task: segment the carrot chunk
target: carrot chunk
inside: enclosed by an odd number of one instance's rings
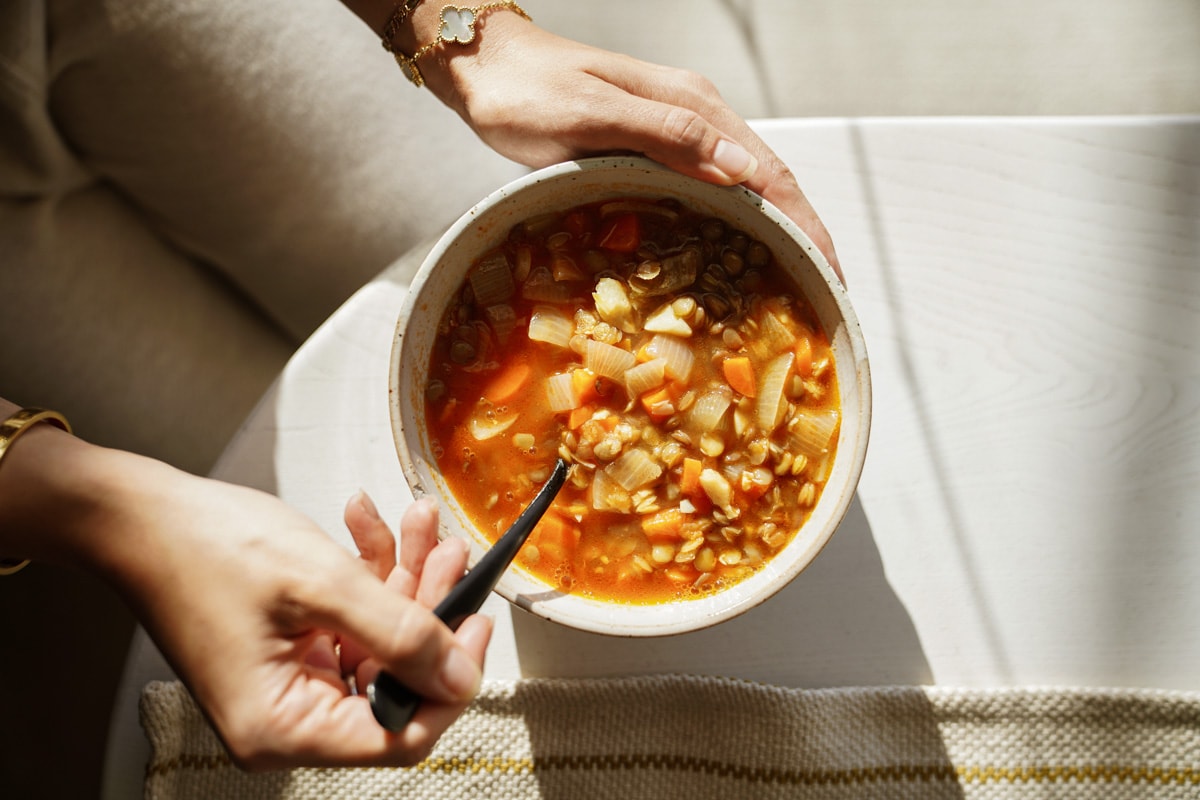
[[[651,540],[676,540],[682,537],[682,526],[689,517],[677,508],[668,508],[646,516],[642,518],[642,529],[647,538]]]
[[[594,408],[590,405],[584,405],[569,412],[567,425],[570,430],[578,430],[587,420],[591,418],[594,412]]]
[[[714,506],[712,501],[702,489],[687,498],[695,509],[694,513],[699,516],[710,514]]]
[[[685,457],[683,463],[682,474],[680,484],[680,489],[683,494],[687,496],[692,496],[702,491],[700,485],[699,480],[702,469],[702,462],[698,459],[690,457]]]
[[[577,525],[563,515],[551,510],[538,523],[535,530],[534,539],[539,549],[555,559],[565,559],[573,552],[580,538],[580,531]]]
[[[571,379],[572,391],[580,403],[584,405],[591,403],[599,398],[597,387],[597,375],[586,368],[573,369]]]
[[[660,420],[665,418],[676,412],[670,387],[664,386],[645,393],[640,398],[644,409],[653,419]]]
[[[613,252],[624,253],[633,253],[641,244],[641,224],[636,214],[631,212],[619,215],[606,224],[602,229],[599,241],[599,247]]]
[[[730,387],[745,397],[756,398],[756,382],[752,362],[748,356],[733,356],[723,359],[722,367],[725,378]]]
[[[531,372],[529,364],[525,362],[516,362],[510,364],[493,377],[488,383],[483,393],[484,397],[492,403],[503,403],[515,396],[525,384],[529,377]]]

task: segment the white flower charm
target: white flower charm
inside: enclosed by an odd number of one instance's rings
[[[472,42],[475,37],[475,25],[477,17],[475,9],[446,6],[441,11],[442,23],[439,32],[439,40],[448,43],[455,42],[466,45]]]
[[[464,8],[447,5],[441,9],[441,24],[435,39],[420,47],[410,56],[391,48],[389,42],[385,42],[404,74],[416,87],[424,86],[424,80],[417,62],[436,47],[442,44],[456,43],[466,45],[474,41],[476,34],[476,24],[481,14],[495,9],[509,9],[527,20],[532,18],[513,0],[494,0],[473,8]],[[421,0],[414,0],[413,6]]]

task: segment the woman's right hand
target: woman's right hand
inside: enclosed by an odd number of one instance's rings
[[[122,592],[179,677],[184,681],[239,765],[253,769],[306,765],[410,765],[422,759],[477,692],[492,624],[482,616],[471,617],[454,634],[429,611],[463,573],[467,553],[461,541],[436,542],[436,510],[426,502],[417,503],[405,514],[399,561],[390,531],[363,496],[351,501],[345,519],[365,557],[356,559],[304,516],[267,493],[189,475],[147,458],[90,445],[44,424],[21,439],[6,456],[0,484],[0,553],[75,565],[105,575]],[[401,733],[389,733],[375,721],[366,698],[351,692],[351,674],[363,685],[381,667],[427,698],[410,724]]]
[[[132,581],[134,601],[153,636],[208,715],[238,763],[251,769],[302,765],[410,765],[421,760],[479,690],[484,652],[492,631],[490,621],[477,615],[452,633],[429,610],[464,572],[467,551],[461,540],[436,541],[436,509],[426,501],[415,504],[404,517],[400,562],[395,561],[395,538],[364,496],[350,502],[346,519],[365,557],[355,560],[307,519],[270,495],[213,481],[184,477],[185,486],[147,520],[144,510],[136,515],[148,539],[152,530],[177,532],[141,556]],[[405,730],[392,734],[377,724],[365,697],[351,692],[350,675],[363,688],[382,667],[427,699]]]

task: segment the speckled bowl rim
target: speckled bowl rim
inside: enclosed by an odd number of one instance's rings
[[[511,603],[535,615],[575,629],[614,636],[643,637],[672,635],[703,629],[740,615],[772,597],[811,564],[832,536],[849,508],[864,464],[871,421],[871,386],[869,364],[861,328],[847,293],[823,255],[804,232],[770,203],[743,187],[719,187],[686,177],[641,157],[603,157],[567,162],[533,172],[492,192],[458,219],[437,242],[416,274],[400,310],[393,341],[389,378],[389,404],[394,443],[403,473],[415,496],[432,495],[440,505],[440,536],[458,535],[470,542],[470,563],[475,563],[489,546],[483,534],[474,528],[437,471],[424,421],[423,388],[427,380],[430,349],[443,308],[460,286],[467,269],[479,254],[503,241],[513,225],[536,214],[611,197],[630,196],[673,196],[692,208],[721,217],[769,245],[779,262],[797,279],[831,337],[843,405],[843,418],[834,468],[809,521],[791,543],[756,574],[721,592],[696,598],[651,605],[615,604],[560,592],[515,566],[508,570],[495,590]]]

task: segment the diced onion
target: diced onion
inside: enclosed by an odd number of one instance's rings
[[[840,413],[835,409],[799,413],[789,424],[788,437],[788,448],[795,453],[800,453],[812,459],[818,459],[828,452],[840,420]]]
[[[755,407],[755,421],[759,428],[768,435],[774,431],[782,421],[787,405],[785,390],[795,358],[794,352],[786,352],[769,362],[764,372]]]
[[[622,491],[604,469],[597,469],[593,474],[589,487],[592,508],[599,511],[617,508],[613,503],[615,491]]]
[[[534,308],[531,316],[528,329],[528,337],[532,340],[545,342],[563,348],[569,347],[574,328],[573,320],[554,307],[539,305]]]
[[[477,305],[488,306],[505,302],[512,297],[515,287],[511,269],[504,254],[497,254],[480,263],[471,273],[469,280]]]
[[[587,487],[591,497],[591,507],[595,510],[602,511],[607,509],[610,495],[609,486],[615,485],[603,469],[595,471]]]
[[[762,315],[762,319],[758,325],[758,333],[750,347],[761,359],[765,359],[796,347],[796,335],[772,312],[768,311]]]
[[[657,479],[662,474],[662,469],[644,450],[635,447],[627,450],[614,462],[605,468],[611,478],[624,489],[630,492],[647,485]]]
[[[723,385],[718,385],[706,392],[698,398],[690,412],[690,422],[693,429],[698,433],[702,433],[717,430],[722,426],[725,415],[732,402],[733,396],[732,390]]]
[[[726,509],[730,507],[732,499],[732,488],[730,482],[719,472],[710,468],[706,468],[700,473],[699,482],[701,487],[713,504],[722,509]]]
[[[584,367],[597,374],[619,382],[625,379],[626,372],[636,364],[636,357],[631,353],[623,348],[597,341],[588,338],[584,355]]]
[[[632,305],[624,285],[619,281],[610,277],[604,277],[597,282],[593,296],[597,313],[606,322],[627,333],[635,333],[637,329]]]
[[[583,280],[585,276],[573,259],[568,255],[561,253],[554,253],[551,258],[551,271],[554,278],[557,282]]]
[[[656,358],[637,365],[629,369],[623,376],[629,397],[638,397],[649,391],[659,388],[664,383],[666,361],[662,358]]]
[[[667,303],[648,317],[643,326],[645,330],[653,332],[666,333],[684,337],[690,336],[693,332],[691,326],[677,315],[672,303]]]
[[[548,406],[553,413],[559,413],[575,409],[581,404],[573,389],[572,375],[569,371],[551,376],[546,382]]]
[[[512,426],[519,417],[516,413],[502,419],[490,419],[479,416],[472,416],[469,422],[469,429],[472,436],[476,441],[484,441],[492,438],[502,433]]]
[[[694,355],[688,343],[681,339],[667,334],[656,334],[646,346],[646,353],[653,358],[665,358],[665,370],[667,375],[676,380],[687,381],[694,364]]]

